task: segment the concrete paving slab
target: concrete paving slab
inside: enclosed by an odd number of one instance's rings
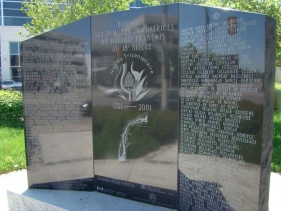
[[[23,195],[18,194],[8,191],[7,191],[9,211],[16,211],[20,210],[22,211],[26,211],[31,210],[29,211],[35,210],[54,211],[66,211],[68,210],[43,202],[41,202],[32,198],[27,197]]]
[[[281,175],[280,173],[276,173],[272,172],[271,175],[270,182],[270,186],[269,203],[269,211],[280,211],[281,209]]]
[[[151,211],[155,211],[170,210],[165,208],[155,206],[108,195],[95,192],[73,191],[57,190],[35,189],[28,189],[27,182],[27,174],[25,169],[20,171],[13,172],[6,174],[0,175],[0,211],[29,210],[59,210],[57,211],[66,210],[87,210],[104,211],[102,210],[111,211],[125,210],[144,211],[142,210]],[[281,203],[280,199],[281,193],[281,174],[272,172],[271,175],[270,189],[269,204],[269,211],[281,211]]]

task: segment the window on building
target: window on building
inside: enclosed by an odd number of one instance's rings
[[[19,55],[20,54],[19,43],[20,42],[10,42],[10,54],[13,55]]]
[[[22,25],[31,21],[31,17],[30,19],[25,13],[21,11],[22,3],[25,0],[3,0],[3,7],[1,10],[3,17],[3,23],[1,23],[5,26],[22,26]]]
[[[145,7],[146,5],[141,2],[143,1],[139,0],[136,0],[130,4],[131,9],[132,8],[137,7]]]
[[[21,26],[31,21],[31,18],[25,18],[19,17],[21,18],[15,17],[4,17],[4,20],[5,26]]]
[[[11,70],[12,74],[12,79],[17,82],[22,82],[22,77],[21,68],[13,68],[12,66]]]
[[[19,42],[10,42],[10,65],[11,69],[12,79],[18,82],[21,82],[22,80],[21,68],[20,57],[20,46]]]
[[[18,66],[16,67],[20,66],[20,55],[10,55],[10,66]]]

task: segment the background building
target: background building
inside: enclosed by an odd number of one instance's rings
[[[17,81],[21,81],[21,72],[20,55],[20,51],[19,42],[23,41],[25,38],[18,33],[20,32],[25,33],[25,30],[22,25],[32,20],[28,17],[20,10],[21,4],[24,0],[0,0],[0,59],[0,81],[10,79]]]
[[[143,1],[139,0],[135,0],[135,1],[131,3],[130,8],[132,9],[136,8],[145,7],[146,5],[141,2]]]
[[[0,81],[11,79],[21,83],[22,79],[20,59],[20,48],[19,43],[27,38],[20,35],[19,33],[25,34],[26,31],[22,25],[32,20],[27,16],[21,10],[22,5],[21,5],[24,0],[0,0],[0,60]],[[139,0],[135,0],[130,7],[132,9],[146,6]]]

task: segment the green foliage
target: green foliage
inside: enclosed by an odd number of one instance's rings
[[[276,83],[275,86],[275,102],[274,125],[273,144],[272,158],[271,167],[272,171],[274,171],[281,172],[281,85],[280,83]]]
[[[24,133],[23,129],[19,128],[0,127],[0,135],[1,139],[0,144],[0,174],[6,173],[15,170],[26,168],[25,146],[24,141]]]
[[[128,9],[130,4],[133,0],[76,0],[52,0],[51,5],[49,0],[32,0],[23,2],[22,11],[32,18],[31,22],[24,25],[28,32],[30,36],[36,35],[55,28],[69,23],[74,21],[91,15],[111,12],[120,10],[124,10]]]
[[[197,4],[202,4],[206,2],[206,0],[142,0],[143,3],[151,6],[159,5],[164,4],[177,3],[181,2],[182,3]]]
[[[277,110],[281,111],[281,84],[279,83],[275,83],[275,97],[274,110],[277,111]]]
[[[80,19],[92,15],[124,10],[128,10],[129,6],[134,0],[57,0],[53,0],[51,5],[49,0],[31,0],[23,2],[22,11],[32,18],[31,22],[24,25],[28,32],[28,36],[33,36]],[[277,21],[277,39],[276,43],[277,55],[277,66],[281,66],[281,0],[239,0],[235,1],[221,0],[152,0],[142,0],[143,3],[151,6],[156,5],[180,2],[194,4],[202,4],[212,6],[225,7],[245,11],[258,13],[262,13],[275,18]]]
[[[271,167],[272,171],[274,171],[281,172],[281,116],[280,109],[279,111],[275,111],[274,118],[274,132],[272,157]]]
[[[0,126],[19,127],[23,127],[23,123],[22,119],[23,115],[22,110],[22,93],[17,91],[4,90],[0,90]]]

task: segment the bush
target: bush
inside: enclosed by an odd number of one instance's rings
[[[22,93],[17,91],[4,90],[0,90],[0,126],[17,127],[23,127],[23,123],[22,119],[23,115],[22,102]]]
[[[281,108],[281,83],[275,83],[275,96],[274,109],[275,111],[279,110],[280,112]]]
[[[271,169],[272,171],[281,172],[281,115],[280,111],[275,111],[274,116],[274,130],[273,143],[272,160],[271,165]]]

